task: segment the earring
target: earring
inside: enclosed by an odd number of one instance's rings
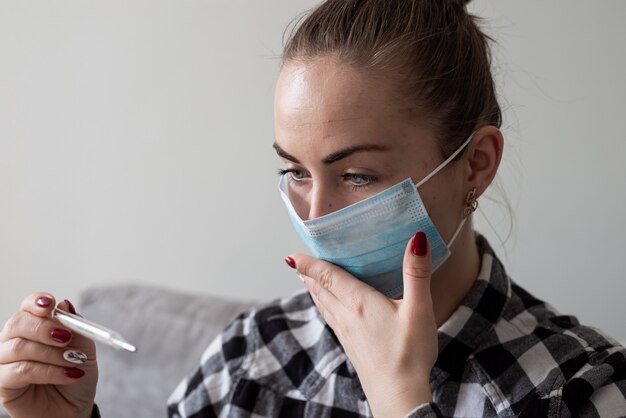
[[[477,190],[474,186],[468,193],[466,197],[465,205],[463,213],[464,218],[468,216],[472,213],[477,209],[478,205],[476,194]]]

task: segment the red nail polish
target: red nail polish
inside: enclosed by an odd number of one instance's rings
[[[64,374],[68,377],[78,379],[76,378],[81,378],[85,373],[83,370],[75,368],[67,368],[64,370]]]
[[[286,264],[293,269],[297,268],[296,267],[296,263],[294,259],[288,256],[285,259]]]
[[[49,306],[52,302],[52,299],[48,297],[44,296],[41,296],[43,297],[39,297],[36,301],[36,304],[40,307],[45,307]]]
[[[428,249],[428,245],[427,238],[424,232],[420,231],[415,234],[412,242],[411,249],[412,253],[417,256],[422,256],[426,255]]]
[[[75,308],[71,302],[69,300],[65,299],[64,301],[67,303],[68,307],[68,312],[72,314],[76,314],[76,312]]]
[[[51,333],[51,337],[55,340],[63,343],[67,342],[71,339],[72,335],[70,331],[64,329],[56,328],[58,329],[54,329]]]

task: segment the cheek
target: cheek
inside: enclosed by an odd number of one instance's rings
[[[296,213],[301,219],[306,220],[308,217],[310,206],[309,200],[307,195],[301,190],[297,187],[293,187],[289,186],[289,199]]]
[[[463,208],[461,193],[455,181],[448,177],[441,177],[437,176],[421,187],[419,191],[427,211],[431,219],[442,236],[445,240],[449,239],[461,221]]]

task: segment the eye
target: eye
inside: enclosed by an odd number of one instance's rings
[[[304,179],[305,176],[303,171],[301,170],[293,170],[289,172],[289,173],[292,179],[296,181],[300,181]]]
[[[304,170],[292,169],[278,169],[278,174],[282,176],[285,175],[289,175],[288,179],[292,181],[299,182],[305,179],[306,178],[306,174]]]
[[[378,180],[375,176],[362,174],[351,173],[347,173],[343,175],[344,180],[349,182],[355,188],[359,188],[368,186],[372,184]]]

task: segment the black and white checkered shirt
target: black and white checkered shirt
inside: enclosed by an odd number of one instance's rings
[[[475,284],[458,309],[438,330],[439,355],[430,380],[434,402],[418,406],[407,417],[459,416],[464,417],[570,417],[611,417],[626,416],[626,349],[596,329],[580,325],[574,317],[562,315],[512,282],[484,238],[478,237],[482,260],[481,272]],[[199,368],[179,385],[168,401],[168,413],[171,418],[238,417],[372,417],[371,412],[355,370],[332,331],[324,322],[306,291],[252,310],[241,315],[223,331],[204,352]]]

